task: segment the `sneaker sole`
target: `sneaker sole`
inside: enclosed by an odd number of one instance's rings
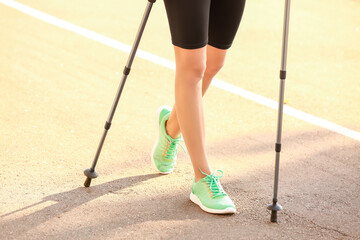
[[[203,205],[198,197],[192,193],[190,195],[190,200],[199,206],[203,211],[214,214],[232,214],[236,213],[236,209],[230,207],[222,210],[215,209],[211,209]]]
[[[159,141],[159,133],[160,129],[159,124],[159,119],[161,111],[165,108],[166,109],[170,111],[172,110],[172,108],[168,106],[162,106],[158,108],[156,112],[156,118],[155,116],[156,121],[157,137],[156,143],[154,145],[152,149],[151,155],[151,159],[153,164],[156,169],[159,169],[156,166],[154,158],[154,153],[157,145]],[[162,174],[166,175],[171,173],[174,171],[170,170],[172,171],[164,172],[159,171],[160,174]]]

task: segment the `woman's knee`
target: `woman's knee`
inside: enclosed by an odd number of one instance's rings
[[[195,81],[200,81],[203,77],[206,70],[206,65],[205,61],[201,62],[195,62],[191,63],[190,61],[185,65],[187,66],[183,66],[182,71],[185,74],[192,77]]]
[[[227,50],[221,49],[216,48],[210,45],[208,45],[207,50],[207,56],[206,69],[205,74],[212,77],[216,75],[221,69],[224,66]]]
[[[200,81],[202,78],[206,69],[206,54],[205,49],[197,49],[193,50],[181,49],[176,49],[175,53],[176,57],[176,72],[181,75],[188,76],[186,77],[194,80],[192,81]]]
[[[205,72],[204,74],[207,75],[211,76],[215,76],[221,69],[224,65],[224,62],[222,61],[213,61],[211,62],[207,62]]]

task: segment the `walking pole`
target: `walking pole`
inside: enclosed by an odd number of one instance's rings
[[[107,133],[110,128],[113,117],[121,95],[123,89],[128,75],[129,75],[133,61],[135,57],[136,53],[138,47],[150,13],[153,4],[157,0],[149,0],[144,14],[137,34],[133,45],[126,65],[124,69],[121,83],[119,87],[115,98],[109,115],[104,127],[105,129],[104,131],[94,159],[91,168],[86,169],[84,172],[85,176],[87,177],[84,184],[85,187],[89,187],[92,179],[97,177],[98,175],[95,169],[100,153],[106,137]]]
[[[277,222],[277,211],[282,210],[282,206],[278,203],[277,195],[278,195],[279,165],[280,163],[281,141],[282,125],[283,111],[284,93],[286,74],[287,51],[288,45],[289,20],[290,8],[290,0],[285,0],[285,5],[284,22],[283,31],[282,54],[282,58],[280,74],[280,89],[278,111],[277,134],[277,139],[275,147],[276,156],[275,169],[274,188],[273,199],[273,203],[266,208],[271,211],[271,222]]]

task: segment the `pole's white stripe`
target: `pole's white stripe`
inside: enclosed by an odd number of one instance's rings
[[[25,5],[12,0],[0,0],[0,3],[13,8],[40,20],[85,37],[108,46],[122,51],[128,53],[131,51],[131,46],[122,43],[118,41],[81,27],[37,10]],[[360,133],[328,121],[309,114],[288,106],[284,106],[284,113],[312,124],[349,137],[356,140],[360,141]],[[230,92],[271,108],[277,110],[278,106],[277,102],[268,98],[259,95],[218,79],[214,79],[212,85],[223,90]],[[170,69],[175,70],[175,63],[163,58],[139,49],[136,55],[141,58]]]

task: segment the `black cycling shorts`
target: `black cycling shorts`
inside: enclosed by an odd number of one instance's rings
[[[208,44],[219,49],[228,49],[232,44],[239,26],[243,13],[245,4],[245,0],[164,0],[166,10],[168,18],[172,40],[172,43],[176,46],[187,49],[194,49],[203,47]]]

